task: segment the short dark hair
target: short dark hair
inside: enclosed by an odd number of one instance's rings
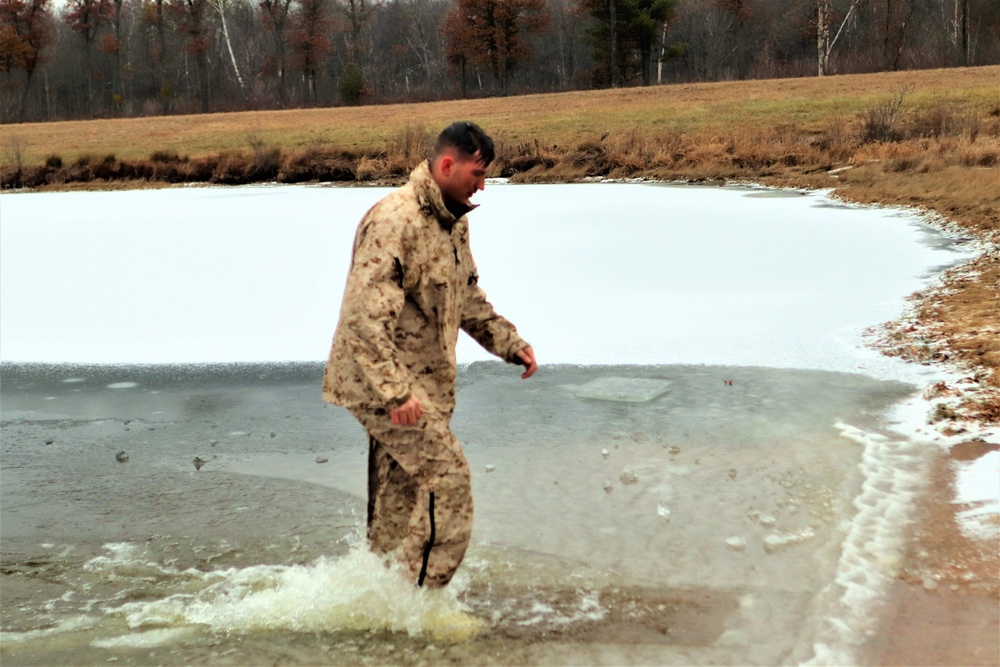
[[[495,158],[494,143],[481,127],[471,121],[459,121],[453,123],[444,129],[438,136],[434,150],[434,157],[439,156],[448,149],[454,149],[462,158],[472,158],[478,154],[478,159],[487,167]]]

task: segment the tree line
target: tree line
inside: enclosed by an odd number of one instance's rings
[[[1000,63],[1000,0],[0,0],[0,123],[414,101],[700,81],[806,76]]]

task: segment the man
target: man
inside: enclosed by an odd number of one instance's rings
[[[455,403],[457,337],[461,328],[487,350],[506,361],[526,366],[521,378],[533,376],[538,367],[531,347],[518,335],[514,326],[496,313],[478,284],[478,273],[470,251],[467,213],[472,210],[471,197],[485,186],[486,170],[494,158],[493,142],[478,125],[470,122],[455,122],[440,133],[431,159],[414,169],[408,183],[380,201],[363,216],[356,233],[352,260],[338,323],[324,377],[324,400],[346,407],[364,427],[369,435],[368,534],[372,550],[385,555],[399,548],[399,558],[418,586],[446,586],[461,562],[471,537],[472,503],[469,468],[460,445],[449,429]]]

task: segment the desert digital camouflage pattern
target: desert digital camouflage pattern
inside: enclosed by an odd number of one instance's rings
[[[409,182],[377,203],[362,219],[355,236],[353,256],[338,323],[324,376],[324,400],[348,408],[370,435],[369,484],[369,536],[373,550],[384,554],[398,549],[418,584],[440,586],[447,584],[463,558],[472,530],[472,502],[468,463],[448,424],[455,408],[456,348],[459,330],[465,330],[488,351],[509,362],[517,363],[516,353],[527,346],[511,323],[497,314],[478,283],[478,273],[469,247],[468,208],[450,212],[432,175],[427,161],[412,172]],[[405,403],[412,394],[419,399],[424,413],[415,426],[392,425],[389,411]]]

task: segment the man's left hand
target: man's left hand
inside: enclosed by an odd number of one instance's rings
[[[538,365],[532,348],[529,346],[517,352],[516,354],[526,368],[525,372],[521,375],[522,379],[526,379],[532,376],[538,369]]]

